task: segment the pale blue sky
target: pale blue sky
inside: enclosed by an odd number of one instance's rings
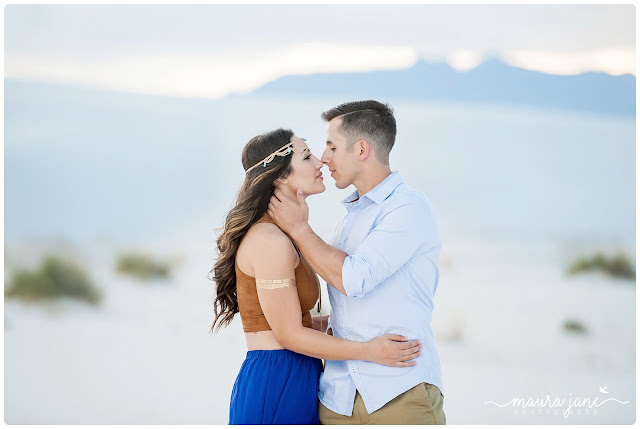
[[[8,5],[5,9],[5,77],[68,83],[126,91],[214,98],[236,91],[247,91],[285,74],[323,72],[360,71],[408,67],[421,58],[446,60],[459,69],[470,69],[488,55],[497,55],[514,65],[554,73],[571,74],[591,70],[613,73],[635,73],[635,8],[630,5],[235,5]]]

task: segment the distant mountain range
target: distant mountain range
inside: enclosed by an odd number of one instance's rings
[[[635,116],[635,92],[636,80],[634,75],[628,74],[615,76],[603,73],[589,72],[576,75],[555,75],[538,72],[508,65],[497,59],[492,59],[467,72],[456,71],[445,62],[434,62],[420,61],[409,69],[356,73],[338,73],[284,76],[261,87],[248,95],[315,94],[390,99],[401,97],[429,100],[527,105],[630,116]]]
[[[214,243],[214,229],[220,226],[245,176],[240,163],[242,148],[252,135],[282,126],[304,131],[314,148],[323,149],[324,131],[318,113],[337,102],[364,95],[388,100],[397,110],[401,131],[392,164],[413,187],[428,194],[441,219],[443,236],[533,239],[548,238],[581,242],[596,240],[634,240],[636,227],[635,190],[635,117],[604,114],[575,114],[574,110],[534,109],[511,105],[433,103],[382,95],[401,85],[366,92],[367,74],[362,74],[362,93],[306,95],[311,89],[288,98],[275,91],[272,96],[249,96],[217,100],[207,100],[122,93],[81,87],[6,79],[4,89],[4,242],[55,237],[67,238],[73,242],[133,244],[170,240]],[[315,214],[318,230],[328,233],[344,209],[338,203],[350,190],[337,191],[329,178],[327,193],[310,202],[321,210]],[[325,76],[309,76],[307,82],[320,82]],[[334,87],[344,81],[337,75],[330,81]],[[409,72],[387,72],[388,77]],[[395,81],[409,86],[409,79]]]

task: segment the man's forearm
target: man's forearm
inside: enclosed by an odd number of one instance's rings
[[[342,268],[345,259],[348,255],[341,250],[329,245],[325,242],[306,224],[304,227],[292,232],[291,236],[300,250],[301,250],[305,258],[318,275],[324,279],[327,283],[335,288],[343,294],[346,295],[342,282]]]

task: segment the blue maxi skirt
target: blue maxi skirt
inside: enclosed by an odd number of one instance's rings
[[[254,350],[248,352],[235,382],[231,396],[229,424],[319,424],[318,409],[318,399],[319,379],[323,369],[321,360],[287,350]]]

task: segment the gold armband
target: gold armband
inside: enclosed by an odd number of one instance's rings
[[[285,288],[296,287],[296,283],[295,279],[291,279],[271,280],[256,279],[256,284],[257,288],[266,289],[274,289]]]

